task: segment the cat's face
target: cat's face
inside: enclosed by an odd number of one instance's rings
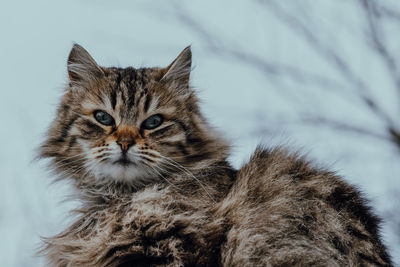
[[[59,109],[58,115],[49,132],[49,137],[42,147],[42,156],[52,158],[55,169],[62,175],[78,178],[93,177],[99,182],[110,181],[129,182],[135,185],[141,185],[164,177],[172,172],[195,166],[206,160],[226,154],[225,145],[219,142],[211,133],[198,109],[195,96],[189,86],[189,79],[191,63],[191,55],[190,48],[186,48],[171,65],[166,68],[125,69],[100,67],[81,46],[75,45],[70,54],[68,64],[70,82]]]

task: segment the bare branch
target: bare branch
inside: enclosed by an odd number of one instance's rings
[[[378,11],[380,15],[393,20],[396,21],[400,22],[400,11],[398,10],[396,10],[392,7],[390,7],[383,5],[382,4],[383,1],[378,1],[374,4],[377,6],[378,6]]]
[[[374,2],[369,0],[360,0],[362,7],[365,12],[368,23],[369,29],[369,36],[372,41],[374,50],[380,57],[384,63],[386,67],[388,72],[391,75],[400,97],[400,76],[397,63],[388,49],[384,39],[382,35],[382,30],[379,19],[380,15],[378,8]]]
[[[359,126],[348,124],[344,122],[322,117],[309,117],[307,118],[303,118],[303,122],[311,124],[317,126],[327,126],[337,130],[355,133],[355,134],[359,134],[363,135],[386,141],[393,142],[392,138],[389,136],[384,135],[373,131],[374,130],[367,129]]]
[[[266,10],[271,11],[278,19],[287,24],[291,30],[302,38],[329,63],[351,84],[357,89],[359,97],[371,112],[383,120],[388,126],[392,126],[393,122],[391,118],[374,100],[372,96],[371,90],[359,76],[355,73],[352,70],[343,58],[332,48],[323,44],[310,28],[307,26],[295,16],[288,13],[281,8],[281,6],[274,1],[268,0],[258,0],[259,3],[267,7]]]
[[[391,137],[393,143],[394,142],[398,147],[399,149],[400,147],[400,131],[396,129],[392,128],[389,128],[388,131]]]

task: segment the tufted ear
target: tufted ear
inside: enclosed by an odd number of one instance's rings
[[[175,81],[180,83],[184,83],[188,84],[190,77],[192,59],[191,46],[187,46],[178,56],[165,70],[165,72],[166,72],[161,80],[168,81]]]
[[[88,81],[103,74],[103,72],[99,65],[95,61],[85,49],[81,46],[75,43],[70,52],[67,63],[68,69],[68,73],[70,82],[75,83],[79,83],[84,81]]]

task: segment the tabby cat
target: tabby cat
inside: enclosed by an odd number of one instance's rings
[[[81,205],[76,211],[76,219],[66,230],[55,236],[44,240],[43,252],[51,266],[317,266],[393,266],[379,235],[379,219],[373,215],[358,191],[332,172],[315,167],[302,157],[283,148],[257,148],[250,160],[239,170],[233,169],[228,162],[229,146],[208,124],[199,109],[197,96],[189,84],[191,65],[191,51],[189,46],[166,68],[108,68],[99,66],[83,47],[74,44],[68,59],[69,81],[55,119],[48,132],[48,137],[41,147],[41,157],[50,158],[50,166],[59,179],[69,179],[76,189]]]

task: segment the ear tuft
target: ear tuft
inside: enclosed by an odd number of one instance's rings
[[[191,47],[189,46],[184,49],[172,63],[165,69],[166,73],[163,77],[162,80],[167,80],[184,82],[188,83],[189,81],[191,69],[192,59]]]
[[[103,72],[100,67],[85,49],[81,46],[75,43],[70,52],[67,63],[68,67],[68,73],[70,81],[77,83],[84,81],[88,81],[103,74]]]

